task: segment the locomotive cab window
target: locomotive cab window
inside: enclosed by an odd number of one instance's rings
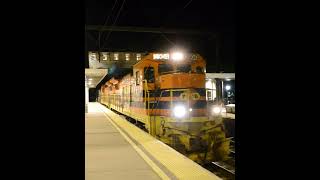
[[[140,71],[137,71],[136,74],[136,85],[139,85],[140,83]]]
[[[158,72],[161,74],[172,73],[174,70],[173,66],[170,64],[159,64],[158,68]]]
[[[191,65],[189,64],[183,64],[178,66],[177,67],[177,71],[179,72],[183,72],[187,73],[191,71]]]
[[[147,81],[149,83],[154,83],[154,68],[152,67],[145,67],[144,70],[144,77]]]
[[[200,74],[204,73],[203,68],[199,66],[197,66],[196,69],[196,73]]]

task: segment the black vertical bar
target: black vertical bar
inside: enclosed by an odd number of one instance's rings
[[[216,46],[216,50],[215,48],[216,54],[216,71],[219,72],[220,72],[220,33],[216,33],[216,39],[215,37]]]
[[[215,79],[216,83],[216,99],[218,103],[220,103],[222,99],[222,80],[217,78]]]

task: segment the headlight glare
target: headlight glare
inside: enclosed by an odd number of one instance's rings
[[[173,108],[173,112],[175,117],[180,118],[184,117],[186,114],[186,108],[185,107],[181,105],[178,105]]]
[[[221,108],[216,106],[217,107],[213,107],[213,113],[218,114],[221,112]]]

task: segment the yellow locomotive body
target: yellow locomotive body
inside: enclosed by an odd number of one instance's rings
[[[212,108],[207,106],[205,83],[205,60],[198,54],[184,54],[150,53],[133,66],[133,74],[129,74],[118,80],[113,78],[100,88],[100,101],[108,107],[136,120],[141,125],[153,136],[159,139],[198,163],[203,163],[220,160],[224,160],[228,157],[229,151],[229,141],[225,136],[221,115],[212,113]]]

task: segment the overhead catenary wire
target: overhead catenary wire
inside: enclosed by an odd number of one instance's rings
[[[176,44],[174,43],[167,37],[161,32],[161,35],[169,42],[173,45],[176,46]],[[190,0],[183,8],[183,9],[187,7],[192,1],[193,0]]]
[[[109,31],[107,36],[103,43],[102,48],[103,49],[105,44],[109,38],[112,31],[112,29],[116,23],[121,12],[124,4],[125,2],[125,0],[123,0],[122,4],[118,12],[115,20],[110,29],[110,31]]]
[[[101,28],[106,25],[107,25],[108,22],[110,18],[114,8],[116,5],[118,0],[115,0],[115,1],[111,10],[108,16],[104,22],[102,27],[101,25]],[[100,49],[101,42],[100,44],[101,38],[101,30],[99,30],[98,43],[99,41],[98,47],[99,45],[99,51]]]
[[[176,44],[169,39],[162,33],[160,34],[169,42],[173,45],[175,46]]]
[[[105,48],[110,42],[111,33],[115,31],[118,22],[121,14],[122,14],[125,3],[126,3],[125,0],[123,0],[120,8],[119,9],[116,7],[120,7],[117,5],[120,5],[120,1],[118,4],[118,0],[115,0],[111,9],[111,11],[108,16],[105,20],[104,24],[98,28],[97,29],[99,32],[99,43],[98,52],[105,50]],[[176,41],[175,43],[174,37],[169,38],[168,33],[164,32],[163,33],[161,29],[160,31],[160,35],[170,44],[174,46],[177,46]],[[103,29],[107,23],[108,24],[110,21],[111,20],[112,21],[114,16],[113,15],[116,15],[116,17],[111,26],[109,26],[109,29]],[[194,1],[190,0],[182,7],[184,8],[189,7],[189,5]],[[116,14],[113,13],[115,13],[114,9],[118,9],[118,10]],[[105,32],[104,34],[103,31],[107,31],[107,36]],[[180,34],[178,31],[177,35]],[[171,33],[173,32],[168,32]]]
[[[117,22],[117,21],[122,10],[123,6],[125,2],[125,0],[122,3],[122,4],[117,14],[116,18],[111,27],[109,31],[108,32],[107,36],[103,42],[102,47],[100,46],[101,38],[101,33],[99,30],[99,53],[105,46],[105,45],[107,42],[109,38],[111,33],[112,33],[112,30]],[[170,43],[175,46],[177,45],[172,41],[164,34],[161,31],[161,36],[164,38]],[[116,0],[112,9],[111,12],[106,20],[105,24],[101,27],[101,28],[108,22],[109,18],[112,13],[113,8],[114,10],[115,5],[117,2],[117,0]],[[192,1],[193,0],[191,0],[182,8],[186,8]]]
[[[183,8],[183,9],[187,7],[192,1],[193,0],[190,0]]]

